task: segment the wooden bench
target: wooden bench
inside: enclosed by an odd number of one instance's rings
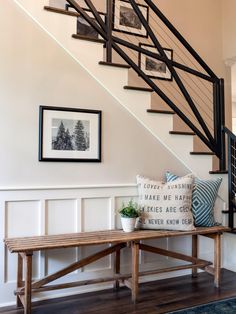
[[[51,290],[69,288],[96,283],[114,281],[114,287],[118,288],[120,282],[124,283],[127,287],[131,289],[133,302],[137,302],[139,276],[155,274],[186,269],[192,269],[192,275],[197,277],[197,268],[202,269],[213,275],[215,286],[219,288],[220,282],[221,258],[221,237],[222,233],[230,230],[226,227],[219,226],[208,228],[198,228],[194,231],[162,231],[140,230],[130,233],[125,233],[120,230],[112,230],[55,235],[14,238],[8,238],[4,240],[7,247],[11,253],[18,253],[17,280],[17,287],[15,293],[17,297],[17,307],[24,306],[24,313],[31,314],[31,297],[33,292],[42,292]],[[102,250],[95,254],[91,255],[39,280],[32,282],[32,256],[35,251],[67,248],[96,245],[111,244],[108,248]],[[115,253],[114,266],[114,273],[113,277],[91,280],[74,282],[52,285],[47,285],[51,282],[112,253]],[[189,264],[155,270],[139,272],[139,250],[150,252],[189,262]],[[147,245],[141,242],[147,239],[156,239],[174,237],[187,236],[192,235],[192,255],[190,256]],[[198,258],[198,235],[209,237],[214,240],[214,267],[210,266],[212,263]],[[131,248],[132,252],[132,270],[130,274],[120,274],[120,250],[127,246]],[[25,279],[23,281],[23,266]]]

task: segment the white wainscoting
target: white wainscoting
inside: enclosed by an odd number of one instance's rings
[[[6,189],[0,190],[1,231],[0,262],[0,287],[1,291],[0,306],[10,304],[16,300],[13,293],[16,283],[16,269],[17,255],[8,253],[2,241],[5,237],[13,237],[65,233],[120,228],[120,219],[117,212],[123,201],[127,201],[131,198],[137,200],[137,188],[135,184],[72,187],[49,187]],[[77,248],[58,250],[52,250],[48,252],[41,252],[34,254],[34,261],[33,270],[34,278],[39,278],[51,273],[66,265],[95,252],[103,246],[85,248]],[[60,282],[101,277],[112,274],[113,257],[106,257],[82,269],[64,277]],[[165,239],[148,241],[148,243],[164,248],[168,248],[189,254],[191,250],[191,241],[188,237],[175,239]],[[180,263],[161,256],[143,252],[140,256],[140,266],[142,270]],[[111,284],[100,284],[94,286],[48,292],[35,297],[35,299],[53,297],[112,287]],[[122,253],[122,270],[127,272],[130,267],[130,252],[126,248]],[[205,240],[200,254],[206,258],[212,258],[212,245]],[[188,272],[179,272],[148,278],[153,279],[179,275]]]

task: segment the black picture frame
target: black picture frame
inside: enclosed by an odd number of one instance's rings
[[[101,133],[102,111],[98,110],[83,109],[62,107],[40,106],[39,109],[39,161],[70,162],[101,162]]]
[[[113,29],[114,31],[147,38],[148,34],[146,30],[142,24],[140,20],[134,11],[129,1],[125,0],[113,0]],[[149,23],[149,7],[145,5],[141,4],[137,4],[144,16],[147,22]]]
[[[169,81],[173,81],[173,78],[171,73],[165,63],[148,56],[140,52],[139,51],[138,62],[139,67],[149,78]],[[157,53],[157,49],[152,45],[141,43],[139,43],[139,46],[152,52]],[[171,60],[173,60],[173,50],[169,48],[163,48],[167,56]]]

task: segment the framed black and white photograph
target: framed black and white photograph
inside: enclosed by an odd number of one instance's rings
[[[97,110],[79,109],[58,107],[40,106],[39,127],[39,161],[66,161],[89,162],[101,162],[101,111]]]
[[[143,37],[148,37],[147,31],[146,30],[142,24],[139,18],[133,9],[132,5],[128,1],[124,0],[113,0],[113,30],[125,33]],[[148,6],[138,4],[139,8],[148,23],[149,17],[149,11]]]
[[[165,62],[160,61],[156,59],[146,55],[142,53],[139,53],[139,66],[142,71],[149,77],[151,78],[165,80],[172,81],[172,75],[167,66]],[[144,49],[148,50],[154,53],[157,53],[157,49],[154,46],[140,43],[139,46]],[[168,59],[173,60],[173,49],[164,48],[163,49],[166,54],[168,58]]]
[[[77,34],[79,35],[88,37],[97,39],[101,38],[96,30],[81,16],[80,15],[77,19]],[[85,12],[90,16],[94,22],[96,22],[95,18],[92,17],[93,16],[91,12]],[[100,15],[103,21],[105,22],[105,15],[101,13],[100,14]]]
[[[91,38],[97,39],[101,38],[96,30],[85,20],[83,16],[78,16],[77,19],[77,29],[76,33],[79,35]],[[86,12],[93,21],[96,22],[96,19],[94,18],[92,13],[90,9],[87,8],[83,8],[84,12],[85,10]],[[67,4],[65,6],[66,11],[77,12],[71,5]],[[105,24],[105,14],[101,12],[98,12],[104,22]]]

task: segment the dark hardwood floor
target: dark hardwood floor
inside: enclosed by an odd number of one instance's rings
[[[117,292],[109,290],[84,294],[58,299],[39,302],[33,304],[33,314],[101,314],[142,314],[165,313],[176,310],[227,298],[236,297],[236,273],[226,270],[222,270],[222,284],[220,289],[214,288],[213,277],[205,273],[200,273],[197,279],[190,276],[186,276],[140,284],[140,292],[138,304],[133,305],[131,301],[130,291],[126,288],[122,288]],[[0,313],[13,314],[22,314],[23,310],[18,310],[14,307],[9,307],[0,309]]]

